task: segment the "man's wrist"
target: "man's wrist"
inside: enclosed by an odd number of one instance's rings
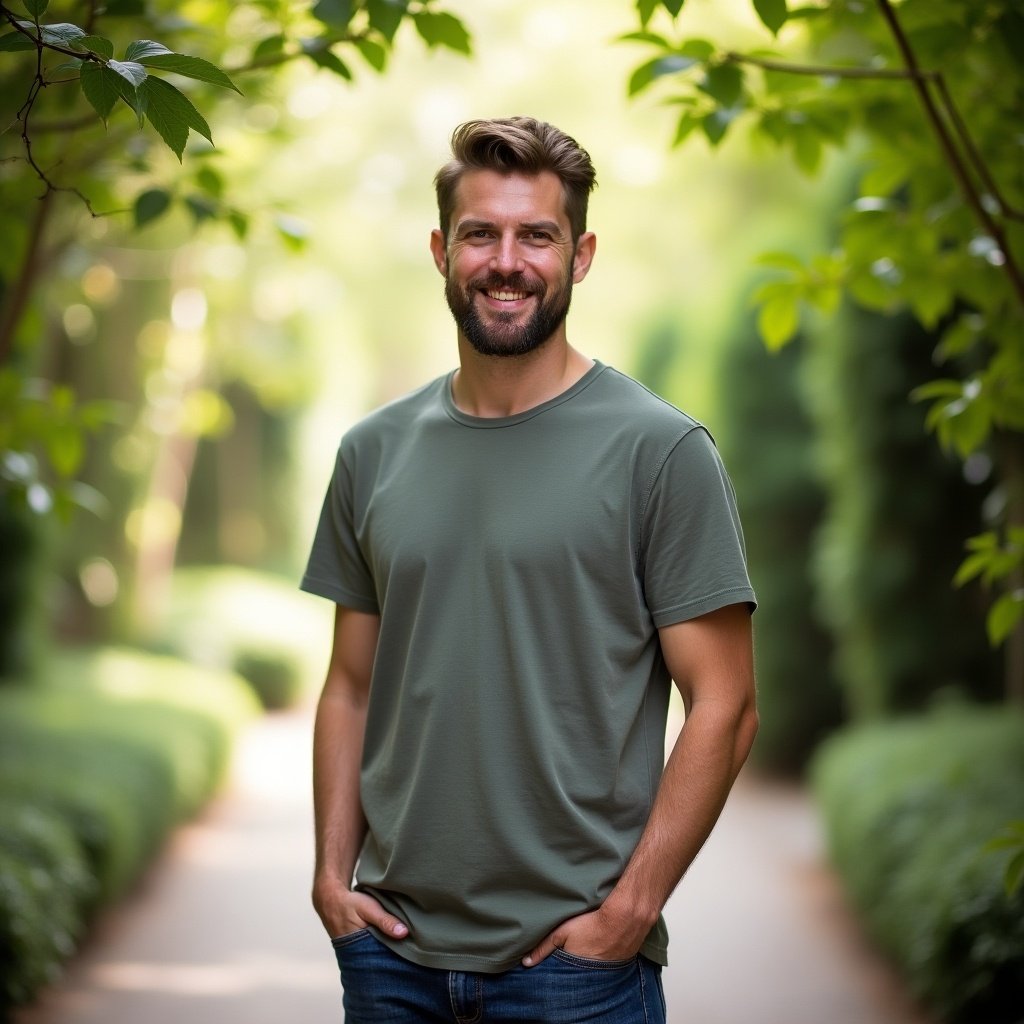
[[[318,865],[314,868],[314,885],[347,890],[351,889],[352,881],[351,877],[340,872],[332,866]]]
[[[637,898],[616,887],[609,895],[602,906],[602,910],[613,920],[617,922],[622,931],[632,931],[645,934],[657,923],[662,908],[648,899]]]

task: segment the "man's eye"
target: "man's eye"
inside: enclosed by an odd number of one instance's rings
[[[551,240],[551,236],[549,233],[542,231],[536,231],[534,232],[530,232],[527,237],[531,241],[547,242]]]

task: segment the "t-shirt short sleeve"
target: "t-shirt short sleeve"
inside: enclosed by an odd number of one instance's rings
[[[325,497],[306,569],[300,587],[307,592],[329,599],[342,606],[370,613],[380,613],[372,575],[359,545],[355,524],[353,479],[345,458],[344,443],[339,450],[333,475]]]
[[[733,488],[712,439],[704,428],[697,426],[685,433],[675,444],[664,461],[653,485],[645,508],[641,534],[641,567],[646,602],[656,628],[684,621],[734,603],[747,603],[753,611],[756,601],[747,572],[743,537]]]

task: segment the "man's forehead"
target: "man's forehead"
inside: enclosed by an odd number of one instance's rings
[[[517,216],[528,222],[553,221],[564,227],[569,226],[562,183],[555,173],[543,171],[536,175],[527,175],[518,173],[504,174],[488,170],[469,170],[462,175],[455,190],[453,215],[456,224],[467,219],[489,221],[499,214]]]

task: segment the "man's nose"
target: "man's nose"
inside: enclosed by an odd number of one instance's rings
[[[526,268],[520,253],[518,241],[513,235],[503,236],[499,239],[497,249],[491,261],[492,269],[505,274],[520,272]]]

